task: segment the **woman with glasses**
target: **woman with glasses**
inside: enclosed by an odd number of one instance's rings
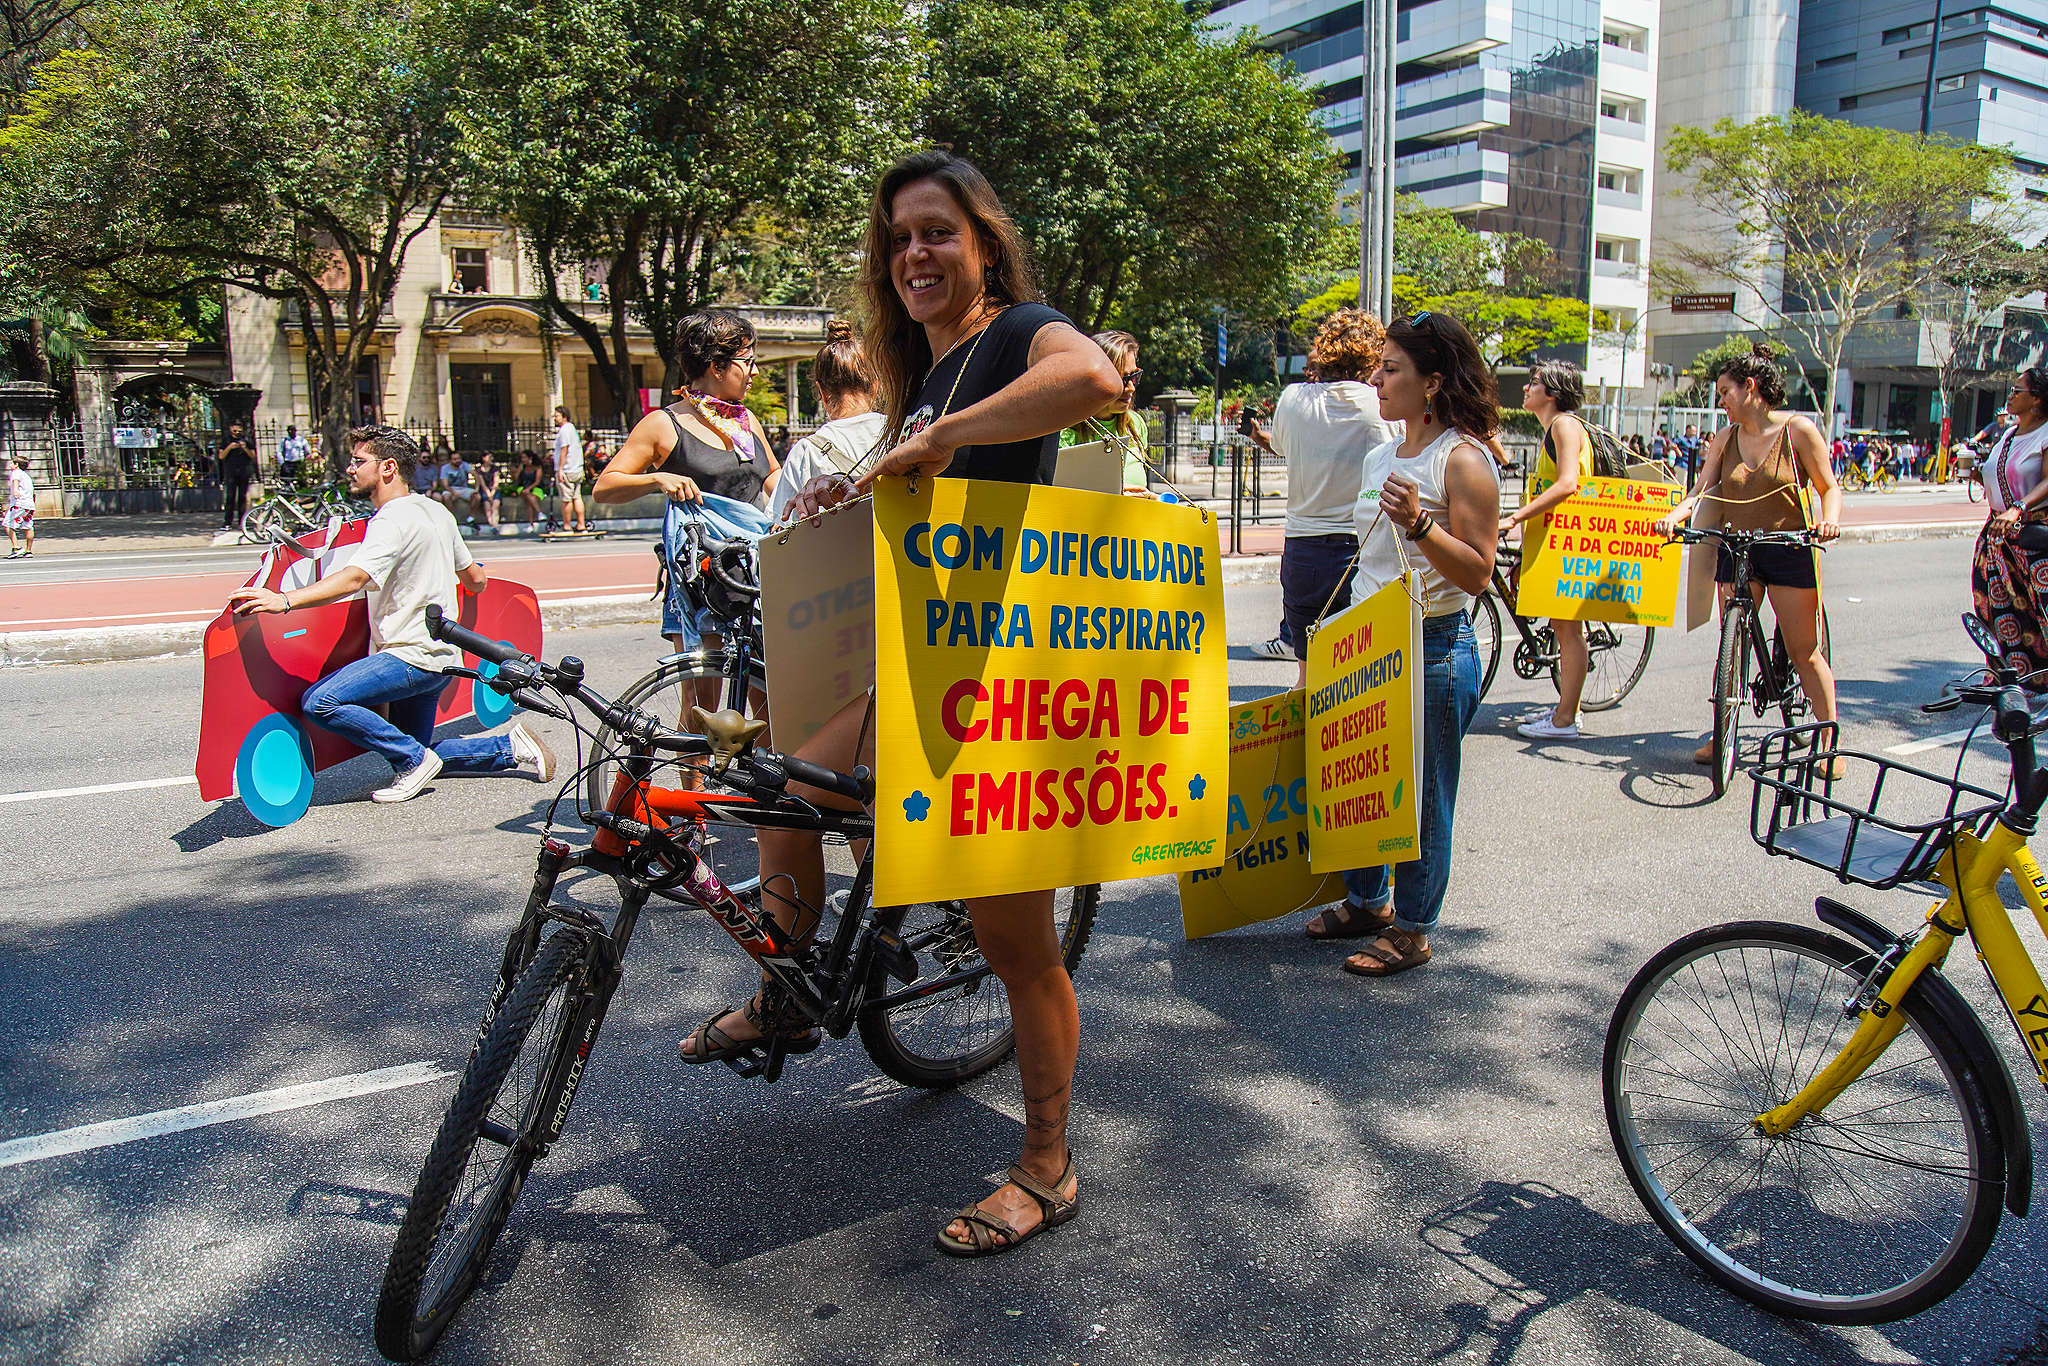
[[[1121,457],[1123,493],[1141,495],[1149,493],[1146,462],[1148,426],[1136,409],[1137,386],[1144,373],[1138,364],[1138,340],[1128,332],[1111,330],[1092,337],[1119,372],[1123,386],[1118,396],[1092,417],[1060,434],[1061,448],[1101,441]]]
[[[1448,884],[1462,742],[1478,707],[1481,670],[1468,610],[1493,573],[1499,518],[1496,466],[1485,444],[1500,427],[1495,379],[1468,330],[1452,316],[1426,311],[1388,326],[1381,361],[1372,376],[1383,420],[1405,424],[1405,437],[1380,444],[1366,458],[1353,518],[1360,545],[1353,597],[1360,600],[1397,581],[1408,568],[1420,571],[1423,624],[1423,738],[1418,763],[1419,857],[1401,865],[1398,880],[1385,865],[1345,872],[1344,922],[1353,934],[1373,936],[1364,949],[1345,960],[1345,971],[1369,977],[1391,976],[1431,961],[1430,933],[1438,921]]]
[[[2044,624],[2044,607],[2048,607],[2048,469],[2044,469],[2044,447],[2048,447],[2048,369],[2034,367],[2020,373],[2013,385],[2006,410],[2016,421],[2001,431],[1984,466],[1982,479],[1990,511],[1973,554],[1971,584],[1975,613],[1992,626],[2004,650],[2004,663],[2022,676],[2031,691],[2048,691],[2048,677],[2028,677],[2048,668],[2048,624]]]

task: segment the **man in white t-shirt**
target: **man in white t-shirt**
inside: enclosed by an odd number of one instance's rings
[[[10,546],[9,559],[33,557],[35,497],[32,479],[28,471],[29,456],[16,453],[7,472],[4,508],[0,508],[0,520],[4,523]],[[25,538],[25,549],[17,545],[17,538]]]
[[[238,616],[256,612],[284,613],[365,593],[371,624],[371,653],[318,681],[300,703],[305,719],[364,749],[382,754],[393,766],[395,781],[371,794],[376,802],[401,802],[415,796],[439,773],[488,773],[528,766],[542,783],[552,778],[556,767],[554,754],[521,723],[514,723],[506,736],[452,738],[433,744],[436,704],[449,679],[440,670],[462,663],[460,650],[428,635],[424,609],[434,603],[450,618],[458,616],[457,587],[479,593],[488,579],[464,543],[449,511],[433,500],[410,491],[420,452],[409,436],[389,427],[359,427],[350,432],[352,455],[345,470],[353,493],[368,496],[377,510],[352,562],[310,585],[282,593],[259,587],[238,588],[229,598]]]
[[[554,444],[556,490],[561,506],[561,522],[563,529],[584,532],[588,531],[581,486],[584,469],[584,454],[579,432],[572,424],[566,407],[559,405],[554,410],[556,429]]]
[[[310,451],[310,445],[293,424],[288,426],[285,436],[280,439],[277,448],[277,456],[281,480],[294,485],[300,482]]]

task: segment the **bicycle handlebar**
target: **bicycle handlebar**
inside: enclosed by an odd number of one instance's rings
[[[1748,531],[1729,528],[1695,528],[1688,525],[1678,525],[1671,529],[1671,540],[1692,543],[1711,538],[1731,545],[1740,542],[1752,545],[1780,545],[1806,548],[1823,547],[1817,535],[1812,530],[1784,531]]]

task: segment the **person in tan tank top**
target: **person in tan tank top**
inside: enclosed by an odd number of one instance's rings
[[[1819,511],[1813,530],[1823,543],[1839,536],[1840,494],[1823,436],[1810,419],[1778,410],[1785,398],[1784,379],[1768,346],[1759,342],[1748,356],[1733,357],[1716,368],[1717,400],[1733,424],[1716,435],[1703,460],[1695,492],[1656,524],[1660,534],[1690,521],[1703,504],[1711,525],[1740,530],[1798,530],[1806,525],[1799,488],[1809,485],[1818,497]],[[1819,641],[1821,601],[1815,551],[1785,546],[1758,546],[1751,554],[1752,598],[1768,600],[1817,722],[1836,719],[1836,682]],[[1733,556],[1724,548],[1719,553],[1716,577],[1723,610],[1733,591]],[[1695,763],[1712,763],[1711,739],[1694,754]]]

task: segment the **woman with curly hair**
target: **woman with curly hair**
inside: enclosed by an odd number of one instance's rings
[[[2031,691],[2048,691],[2048,678],[2029,677],[2048,668],[2048,624],[2044,624],[2044,607],[2048,607],[2048,551],[2029,550],[2021,542],[2039,535],[2048,540],[2048,468],[2044,468],[2044,448],[2048,448],[2048,368],[2034,367],[2022,372],[2014,381],[2007,408],[2017,422],[2003,429],[1985,464],[1983,481],[1990,513],[1976,544],[1970,577],[1975,613],[1992,627],[2004,650],[2003,662],[2022,676]],[[2032,530],[2027,538],[2015,534],[2024,526]]]
[[[1485,443],[1500,427],[1495,381],[1468,329],[1448,314],[1425,311],[1388,327],[1382,359],[1372,378],[1384,419],[1405,423],[1405,437],[1380,444],[1366,459],[1354,515],[1360,546],[1354,596],[1363,599],[1415,568],[1422,577],[1422,744],[1417,760],[1418,852],[1389,890],[1390,870],[1383,865],[1345,872],[1346,901],[1319,916],[1325,938],[1370,938],[1370,943],[1345,961],[1345,971],[1374,978],[1392,975],[1431,961],[1430,934],[1438,920],[1448,885],[1462,742],[1478,707],[1481,671],[1469,613],[1475,595],[1484,590],[1493,571],[1499,524],[1497,475]]]
[[[1352,515],[1366,453],[1400,435],[1382,416],[1378,395],[1368,381],[1380,363],[1386,331],[1378,317],[1360,309],[1341,309],[1324,321],[1310,345],[1306,382],[1289,386],[1279,395],[1269,429],[1252,425],[1253,440],[1288,461],[1289,500],[1280,570],[1283,619],[1281,636],[1253,648],[1266,658],[1302,658],[1308,629],[1330,611],[1340,611],[1348,604],[1352,566],[1358,547]],[[1318,937],[1318,921],[1308,931]]]

